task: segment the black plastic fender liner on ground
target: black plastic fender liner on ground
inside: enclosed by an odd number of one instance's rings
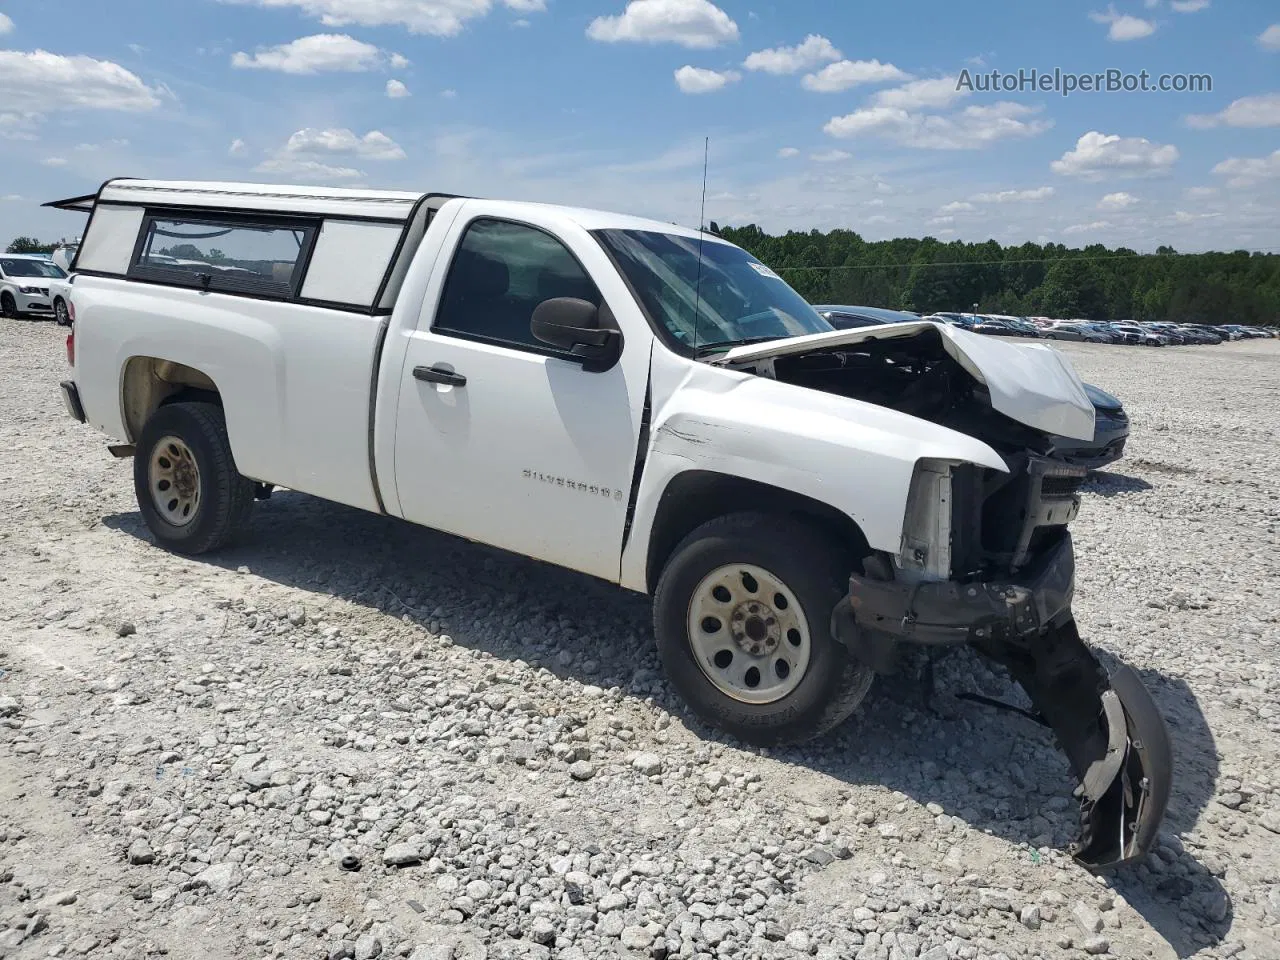
[[[982,651],[1006,666],[1028,694],[1034,707],[1052,729],[1079,782],[1074,794],[1080,804],[1080,839],[1069,848],[1074,859],[1093,871],[1143,858],[1156,841],[1172,789],[1173,769],[1172,748],[1167,726],[1148,690],[1131,667],[1123,666],[1110,677],[1080,636],[1073,618],[1039,635],[1014,641],[999,651],[983,644]]]
[[[831,634],[859,661],[880,673],[890,670],[902,643],[933,648],[966,644],[1007,669],[1030,697],[1035,713],[1052,729],[1079,782],[1074,794],[1080,804],[1080,838],[1071,848],[1072,856],[1089,869],[1099,869],[1141,858],[1154,844],[1171,795],[1173,772],[1172,748],[1167,727],[1152,697],[1135,672],[1126,665],[1110,677],[1080,634],[1070,609],[1074,583],[1074,558],[1069,535],[1014,577],[992,582],[908,582],[896,579],[889,567],[869,565],[866,574],[851,574],[849,593],[831,614]]]

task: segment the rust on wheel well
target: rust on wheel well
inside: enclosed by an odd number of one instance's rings
[[[836,546],[847,551],[857,566],[870,552],[865,536],[853,519],[830,505],[798,493],[752,480],[709,471],[693,470],[676,476],[663,492],[654,520],[648,549],[646,580],[649,591],[654,590],[663,569],[674,550],[686,536],[706,522],[731,513],[756,512],[790,517],[804,524]]]
[[[220,394],[214,381],[201,371],[181,363],[154,357],[133,357],[126,363],[122,380],[121,400],[124,419],[130,442],[136,442],[146,422],[161,405],[188,400],[196,400],[221,404]]]

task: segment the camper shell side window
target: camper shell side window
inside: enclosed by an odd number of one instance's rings
[[[232,215],[219,212],[184,212],[149,209],[143,221],[127,274],[127,278],[214,291],[240,293],[275,299],[296,299],[322,220],[314,219]]]

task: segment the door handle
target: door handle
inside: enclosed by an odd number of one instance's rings
[[[468,378],[461,374],[435,366],[431,367],[416,366],[413,371],[413,376],[420,381],[443,384],[458,387],[465,387]]]

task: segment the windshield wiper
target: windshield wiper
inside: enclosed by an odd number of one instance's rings
[[[695,356],[699,357],[718,352],[725,352],[736,347],[745,345],[768,342],[789,338],[785,335],[780,336],[770,335],[768,336],[759,336],[735,340],[716,342],[702,345],[697,348]]]

